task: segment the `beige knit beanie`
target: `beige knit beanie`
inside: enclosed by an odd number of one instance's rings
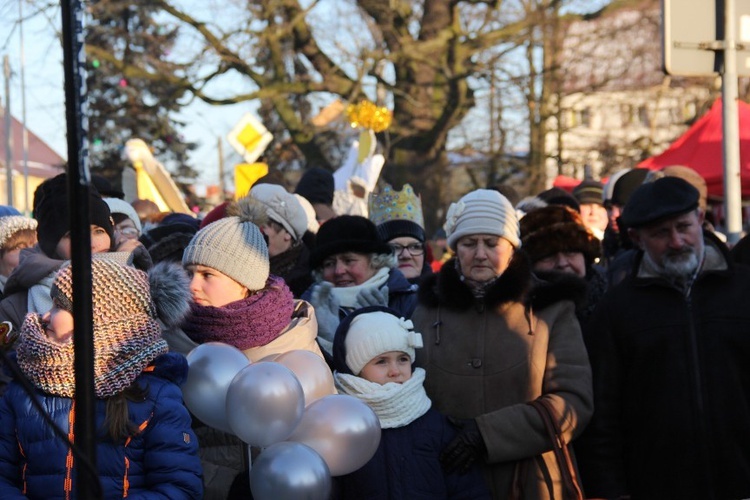
[[[386,312],[377,311],[360,314],[352,320],[345,338],[346,356],[346,363],[352,373],[358,375],[369,361],[386,352],[396,351],[408,353],[413,364],[415,358],[415,348],[423,348],[422,335],[413,331],[413,324],[411,320],[407,320]]]
[[[184,251],[182,262],[183,266],[194,265],[201,265],[212,268],[224,274],[252,291],[260,290],[264,287],[269,276],[270,265],[267,245],[259,228],[249,220],[252,215],[242,211],[239,216],[231,216],[220,219],[207,225],[197,232]],[[244,210],[241,204],[239,209]]]
[[[465,195],[457,202],[450,205],[444,226],[449,247],[455,251],[458,240],[464,236],[475,234],[485,234],[494,235],[505,238],[517,249],[521,246],[519,223],[515,210],[509,201],[501,194],[495,190],[479,189]]]

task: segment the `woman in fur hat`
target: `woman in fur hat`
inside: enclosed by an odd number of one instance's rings
[[[228,204],[226,216],[207,225],[197,232],[185,250],[182,262],[192,279],[189,286],[193,301],[181,331],[171,331],[164,334],[171,349],[186,354],[195,347],[206,342],[222,342],[238,348],[253,362],[273,354],[279,354],[294,350],[308,350],[323,358],[316,342],[317,324],[313,308],[307,302],[294,299],[291,291],[281,278],[270,274],[268,248],[261,231],[251,220],[253,209],[248,203]],[[239,439],[218,430],[203,426],[196,429],[200,442],[206,482],[206,498],[225,498],[235,477],[246,468],[242,463],[247,447]]]
[[[388,306],[403,317],[410,318],[416,306],[416,285],[412,285],[397,268],[397,263],[390,245],[381,239],[374,223],[364,217],[353,215],[345,215],[334,218],[322,225],[316,238],[316,245],[311,253],[310,264],[315,282],[302,296],[315,306],[319,321],[319,341],[325,351],[330,354],[334,335],[341,319],[356,309],[372,305]]]
[[[550,205],[530,211],[520,221],[522,249],[529,256],[535,276],[539,279],[536,288],[549,287],[565,290],[568,297],[576,303],[576,315],[581,325],[586,323],[607,288],[606,272],[595,263],[601,255],[601,244],[592,232],[585,226],[579,213],[560,205]]]
[[[517,251],[521,244],[516,211],[499,192],[479,189],[468,194],[449,207],[445,225],[449,245],[456,253],[456,258],[445,263],[439,273],[426,279],[419,288],[420,302],[412,318],[415,328],[424,336],[424,348],[417,353],[417,365],[426,370],[425,388],[436,409],[451,417],[464,419],[459,435],[446,448],[442,462],[448,470],[461,469],[475,462],[480,463],[494,498],[562,498],[560,475],[542,417],[528,402],[542,399],[554,406],[565,438],[568,442],[582,431],[593,412],[591,370],[573,304],[563,296],[551,297],[532,289],[532,272],[526,255]]]
[[[176,499],[202,499],[202,474],[195,435],[191,429],[191,418],[183,403],[179,385],[186,380],[187,363],[183,356],[169,353],[166,342],[161,338],[159,320],[171,325],[179,322],[188,310],[187,277],[179,267],[158,266],[149,274],[107,259],[95,259],[92,263],[95,362],[94,360],[97,466],[102,498],[153,497]],[[18,344],[18,367],[35,388],[35,394],[29,394],[16,382],[11,383],[0,405],[0,498],[77,498],[77,468],[84,466],[70,451],[76,416],[74,398],[75,393],[72,300],[72,267],[66,266],[59,272],[52,285],[53,309],[44,315],[30,313],[25,319]],[[41,412],[46,412],[60,432],[54,432]]]

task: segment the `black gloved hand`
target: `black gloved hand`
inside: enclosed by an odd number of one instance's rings
[[[487,452],[486,446],[475,420],[471,419],[462,420],[449,417],[449,421],[454,425],[460,428],[459,432],[456,436],[446,447],[441,453],[440,457],[440,461],[444,469],[447,473],[458,472],[460,475],[466,473],[475,461],[485,456]]]

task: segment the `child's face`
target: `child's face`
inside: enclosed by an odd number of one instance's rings
[[[363,368],[359,376],[371,382],[383,385],[390,382],[403,383],[411,379],[412,373],[411,358],[407,353],[399,351],[390,351],[381,354],[368,362]]]
[[[50,340],[59,344],[66,344],[72,342],[73,330],[73,316],[69,311],[59,308],[55,303],[51,310],[42,316],[42,323],[45,329],[44,333]]]
[[[204,306],[222,307],[232,302],[243,299],[248,296],[248,289],[224,274],[212,268],[200,265],[188,265],[186,268],[191,278],[190,289],[193,300],[196,304]]]

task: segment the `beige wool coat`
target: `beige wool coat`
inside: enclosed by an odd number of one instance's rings
[[[551,401],[559,413],[561,426],[568,441],[580,434],[593,413],[591,369],[574,308],[565,290],[535,286],[528,259],[522,252],[516,252],[508,269],[487,289],[483,299],[477,299],[461,278],[453,260],[447,262],[439,273],[428,278],[420,287],[420,302],[412,318],[416,330],[423,334],[424,348],[417,351],[417,365],[426,369],[425,387],[437,410],[452,417],[475,418],[488,451],[482,467],[494,498],[503,499],[516,497],[532,499],[561,498],[559,471],[541,417],[528,402],[542,397]]]

